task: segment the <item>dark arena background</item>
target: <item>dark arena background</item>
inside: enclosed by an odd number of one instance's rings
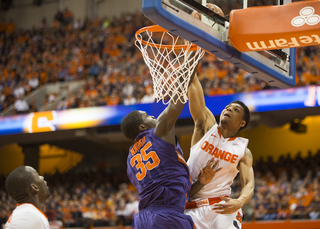
[[[7,195],[4,185],[6,177],[12,170],[22,165],[30,165],[44,175],[52,194],[46,202],[45,212],[50,222],[50,229],[67,228],[132,228],[132,218],[138,211],[138,199],[136,190],[126,176],[126,159],[131,142],[125,139],[120,130],[120,123],[125,114],[137,109],[146,111],[156,117],[165,106],[152,100],[152,79],[140,53],[134,44],[134,34],[139,29],[153,23],[141,13],[142,0],[0,0],[0,221],[1,229],[17,204]],[[244,100],[252,112],[251,124],[238,135],[249,139],[249,148],[254,156],[255,193],[251,201],[243,206],[243,229],[258,228],[300,228],[313,229],[320,228],[320,143],[319,139],[320,121],[320,55],[319,46],[297,47],[296,86],[288,89],[277,89],[249,73],[206,53],[199,66],[198,75],[204,90],[207,104],[217,118],[224,107],[233,100]],[[193,129],[193,123],[187,104],[177,123],[177,134],[187,161]],[[228,15],[231,9],[242,8],[242,0],[213,1]],[[278,4],[275,0],[248,0],[248,7]],[[236,179],[232,186],[232,197],[236,197],[241,189],[240,180]]]

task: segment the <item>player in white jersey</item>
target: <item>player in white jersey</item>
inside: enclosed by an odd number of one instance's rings
[[[46,182],[43,177],[38,174],[36,170],[31,167],[27,166],[22,166],[17,168],[9,174],[5,182],[5,186],[8,193],[18,204],[12,213],[4,227],[6,229],[49,229],[49,225],[47,217],[43,214],[45,200],[49,197],[50,193]]]
[[[204,97],[203,90],[197,77],[195,77],[189,88],[189,107],[195,126],[191,142],[190,156],[187,163],[191,172],[192,186],[189,202],[186,206],[185,214],[190,215],[194,221],[197,229],[205,229],[209,228],[220,229],[230,229],[241,228],[242,216],[241,208],[243,204],[250,200],[254,191],[254,177],[252,165],[252,155],[249,149],[247,148],[248,140],[240,137],[236,137],[237,132],[248,125],[250,118],[250,112],[246,105],[239,101],[232,102],[221,112],[219,125],[210,110],[206,107]],[[208,162],[212,157],[216,159],[220,171],[216,172],[214,176],[204,182],[200,180],[199,169],[204,168]],[[231,192],[231,184],[239,171],[242,188],[240,195],[237,199],[228,198]]]

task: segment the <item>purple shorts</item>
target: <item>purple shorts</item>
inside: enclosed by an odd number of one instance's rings
[[[185,229],[194,229],[195,227],[192,218],[189,216],[184,214],[184,209],[181,209],[170,206],[166,206],[160,205],[162,206],[153,206],[143,209],[135,216],[134,221],[134,229],[172,229],[182,228]]]

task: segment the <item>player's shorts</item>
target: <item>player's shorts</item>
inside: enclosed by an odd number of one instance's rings
[[[170,206],[166,206],[160,205],[162,206],[152,206],[141,210],[134,218],[134,228],[137,229],[175,229],[179,228],[184,229],[194,229],[195,227],[192,218],[189,216],[184,214],[184,208],[177,208]]]
[[[242,227],[242,211],[240,208],[237,212],[230,214],[219,214],[212,210],[214,203],[223,202],[221,201],[211,201],[217,198],[205,198],[192,203],[187,205],[187,209],[185,210],[185,214],[191,216],[194,222],[196,229],[239,229]]]

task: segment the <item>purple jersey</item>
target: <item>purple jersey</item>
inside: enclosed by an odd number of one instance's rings
[[[171,206],[179,209],[183,209],[188,199],[191,186],[190,175],[189,169],[183,157],[183,153],[176,137],[176,145],[171,144],[156,136],[152,128],[141,133],[136,137],[135,142],[130,148],[127,160],[127,174],[131,182],[137,189],[139,193],[139,211],[150,206]]]

